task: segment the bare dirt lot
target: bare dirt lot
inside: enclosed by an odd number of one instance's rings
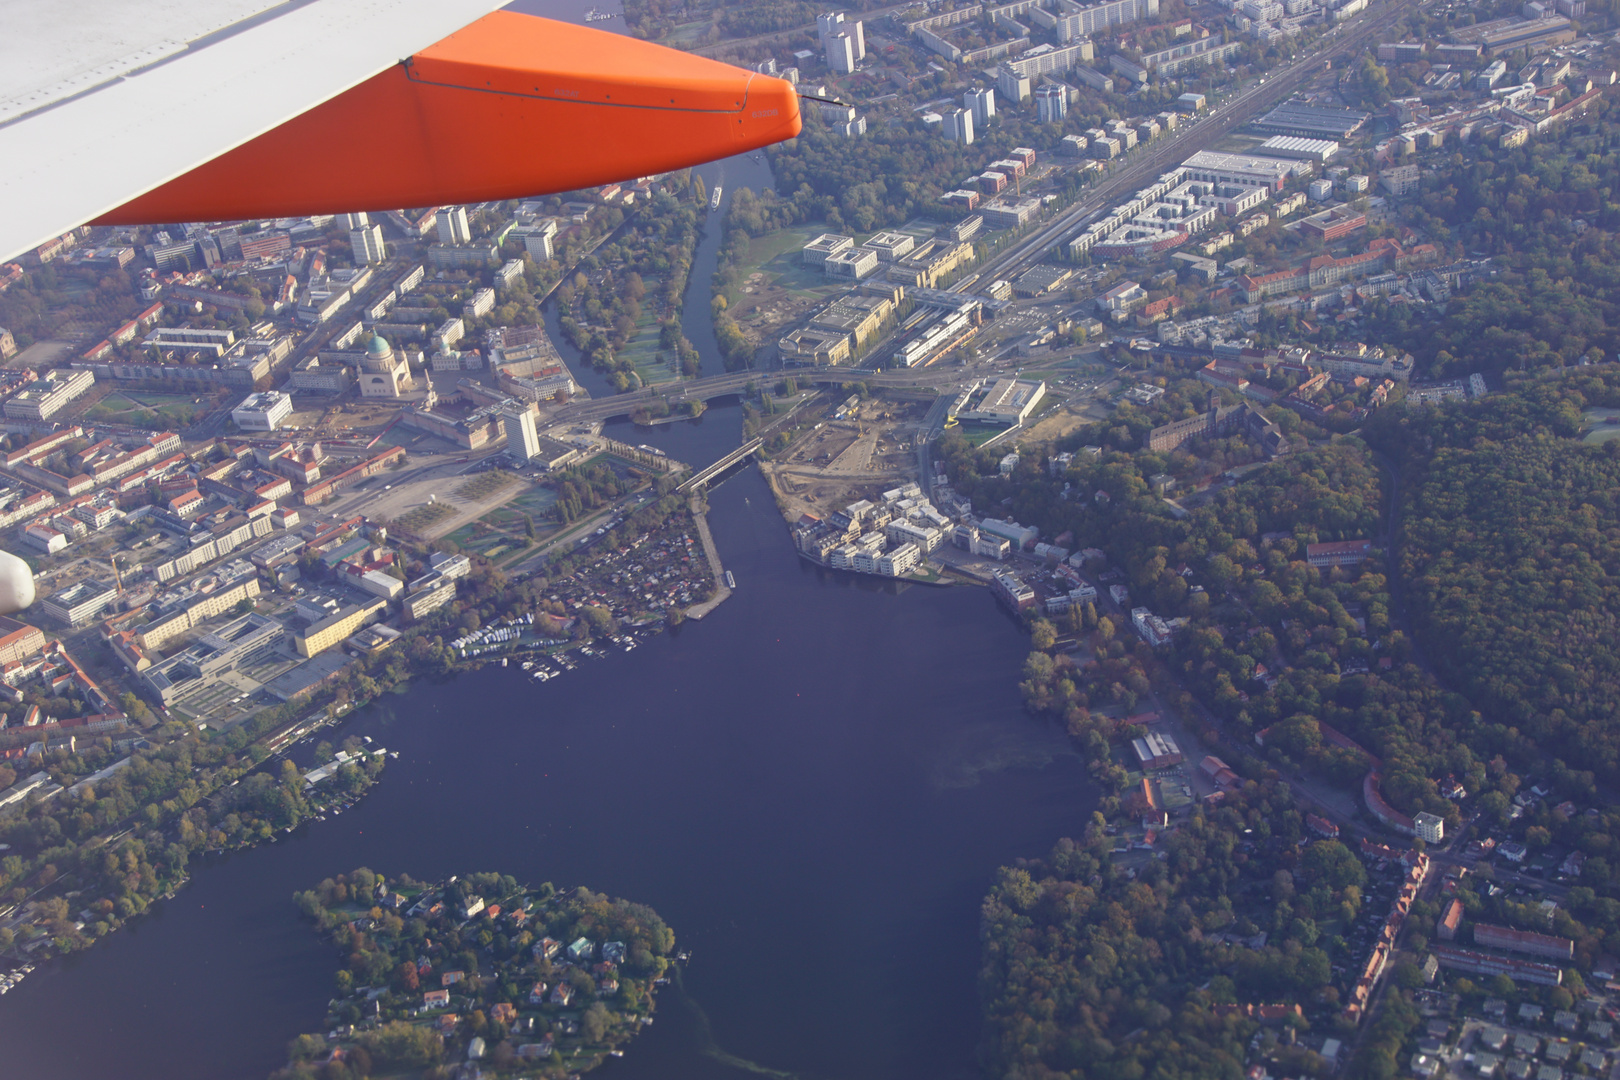
[[[1050,443],[1071,436],[1085,426],[1107,419],[1109,414],[1104,404],[1086,400],[1076,400],[1071,403],[1053,410],[1041,418],[1018,439],[1019,444],[1036,443]]]
[[[79,346],[73,340],[41,340],[20,351],[4,365],[9,368],[18,369],[28,368],[42,369],[70,359]]]
[[[829,420],[820,428],[804,437],[782,461],[766,463],[765,471],[776,492],[782,512],[791,521],[806,513],[821,517],[859,499],[873,496],[916,477],[916,453],[913,440],[928,408],[922,403],[876,399],[863,403],[857,415],[845,420]]]
[[[755,345],[774,340],[789,326],[800,321],[823,302],[820,297],[799,294],[771,283],[770,276],[761,271],[749,275],[741,287],[743,297],[729,310],[746,337]]]
[[[437,539],[507,503],[530,489],[530,482],[510,473],[495,471],[461,477],[446,469],[432,469],[417,477],[401,480],[388,472],[371,479],[364,498],[354,509],[363,504],[367,516],[393,521],[429,504],[430,496],[438,503],[448,504],[455,512],[411,531],[425,540]],[[409,525],[431,515],[418,515]]]
[[[382,431],[400,412],[399,402],[363,401],[353,397],[352,392],[344,396],[301,394],[294,397],[294,412],[285,423],[285,427],[300,429],[305,437],[350,439],[373,436]]]

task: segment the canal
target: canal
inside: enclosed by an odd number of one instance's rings
[[[694,170],[704,179],[707,190],[712,193],[717,185],[723,190],[720,208],[706,215],[693,257],[692,268],[683,294],[682,331],[699,352],[701,362],[700,375],[724,374],[725,369],[714,333],[710,304],[712,281],[716,268],[725,212],[735,191],[745,186],[760,192],[775,185],[768,161],[763,154],[741,155],[698,167]],[[615,392],[607,377],[587,364],[583,356],[562,334],[558,301],[554,297],[542,308],[549,334],[577,382],[594,398],[611,397]]]

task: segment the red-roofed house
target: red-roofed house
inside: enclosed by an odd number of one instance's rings
[[[1310,565],[1321,568],[1336,566],[1350,566],[1357,565],[1371,555],[1373,545],[1370,540],[1350,540],[1310,544],[1306,548],[1306,557]]]
[[[1463,906],[1461,900],[1453,899],[1442,914],[1437,924],[1436,935],[1440,940],[1447,941],[1454,940],[1463,914]]]

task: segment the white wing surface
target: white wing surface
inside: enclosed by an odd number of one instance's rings
[[[330,99],[502,5],[494,0],[176,0],[0,0],[0,207],[0,261],[7,260],[170,180]],[[310,150],[330,155],[333,169],[363,157],[366,133],[356,131],[353,145]]]

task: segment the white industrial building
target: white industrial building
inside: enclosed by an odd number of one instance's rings
[[[496,297],[493,289],[485,287],[476,291],[472,297],[464,304],[463,319],[474,319],[490,313],[495,305]]]
[[[1227,153],[1205,150],[1191,155],[1182,165],[1186,178],[1247,186],[1265,186],[1278,192],[1292,176],[1308,175],[1313,169],[1306,161]]]
[[[1045,382],[1013,379],[998,379],[986,392],[982,400],[972,409],[959,412],[958,417],[962,420],[977,420],[1015,425],[1020,424],[1027,418],[1045,393]]]
[[[971,111],[977,129],[982,130],[987,129],[989,122],[995,115],[995,88],[973,88],[963,94],[963,107]]]
[[[1444,819],[1429,812],[1420,812],[1413,817],[1414,830],[1419,838],[1430,844],[1440,844],[1444,838]]]
[[[53,369],[23,390],[16,393],[4,403],[3,412],[6,418],[41,420],[48,419],[91,388],[95,381],[94,371],[86,368]]]
[[[380,225],[369,224],[350,229],[350,238],[353,256],[356,263],[371,265],[383,262],[386,258],[386,250]]]
[[[1068,101],[1066,89],[1060,85],[1050,84],[1041,87],[1035,94],[1038,123],[1060,123],[1066,118]]]
[[[830,277],[847,277],[859,280],[877,271],[879,264],[878,252],[865,247],[844,249],[827,256],[822,264],[823,272]]]
[[[498,415],[503,432],[507,438],[508,453],[526,462],[539,455],[540,448],[534,415],[529,409],[517,405],[500,407]]]
[[[1258,149],[1267,156],[1307,160],[1324,163],[1335,157],[1341,148],[1338,141],[1279,135],[1267,139]]]
[[[828,257],[853,246],[853,238],[845,235],[827,233],[819,235],[803,246],[801,254],[804,264],[815,266],[822,266]]]
[[[271,390],[250,394],[232,412],[232,421],[243,431],[275,431],[286,418],[292,414],[293,407],[290,395],[284,392]]]
[[[965,145],[973,144],[975,138],[972,112],[964,109],[957,109],[943,115],[942,120],[942,131],[947,138]]]
[[[437,227],[441,244],[465,244],[471,241],[470,227],[465,207],[458,207],[441,209],[437,217]]]

